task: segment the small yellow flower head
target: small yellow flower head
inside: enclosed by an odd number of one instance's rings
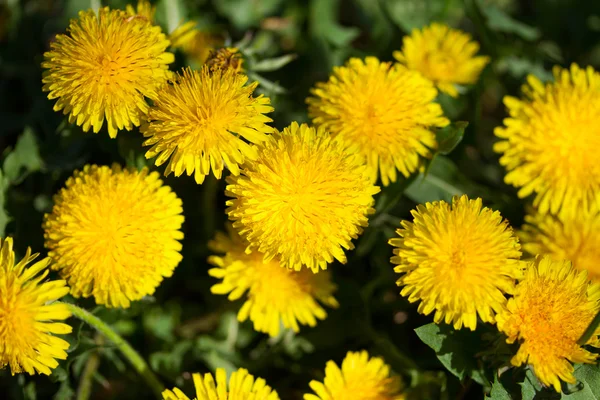
[[[15,257],[12,237],[0,241],[0,369],[9,365],[12,374],[25,372],[32,375],[36,373],[50,375],[52,370],[58,366],[56,359],[66,359],[69,343],[55,336],[59,334],[68,334],[73,330],[69,325],[55,321],[68,319],[72,315],[66,305],[53,302],[68,294],[69,290],[64,280],[44,281],[48,273],[49,257],[27,267],[37,256],[28,248],[24,258],[15,265]]]
[[[359,352],[348,352],[342,363],[341,369],[332,361],[327,362],[325,370],[325,377],[323,383],[314,380],[309,383],[315,394],[305,394],[303,400],[404,400],[405,396],[401,392],[404,386],[400,377],[390,375],[390,367],[379,357],[370,358],[366,351]]]
[[[541,214],[558,214],[562,217],[571,217],[582,210],[600,210],[600,166],[594,149],[600,148],[600,135],[595,131],[600,121],[600,74],[589,67],[584,70],[573,64],[570,70],[554,67],[555,82],[544,84],[532,75],[528,76],[527,84],[523,86],[524,99],[519,99],[508,96],[503,99],[510,116],[504,120],[504,126],[496,128],[495,135],[504,140],[495,144],[494,150],[502,155],[500,162],[507,170],[505,182],[519,188],[518,196],[523,198],[535,193],[534,205]]]
[[[226,71],[231,70],[237,73],[243,73],[243,60],[242,55],[237,48],[221,48],[215,51],[211,51],[206,63],[212,73],[217,70]]]
[[[157,172],[122,170],[117,164],[112,167],[88,165],[67,180],[66,185],[55,197],[52,213],[45,215],[43,226],[45,233],[45,243],[54,262],[53,267],[68,281],[73,297],[85,297],[94,296],[96,303],[111,307],[130,307],[130,302],[152,294],[164,277],[170,277],[182,258],[180,254],[182,234],[180,229],[184,219],[182,215],[182,202],[168,186],[164,186]]]
[[[324,320],[328,314],[318,302],[331,307],[338,307],[338,302],[332,295],[336,287],[331,281],[330,274],[326,271],[315,275],[307,269],[295,271],[282,267],[276,259],[263,263],[263,255],[255,251],[249,254],[244,251],[247,245],[232,229],[229,237],[219,232],[209,246],[213,251],[225,254],[221,256],[211,256],[208,261],[217,267],[209,270],[209,275],[222,280],[211,288],[211,292],[217,294],[229,294],[228,298],[232,301],[239,299],[247,292],[246,300],[238,314],[238,319],[243,322],[249,318],[253,322],[255,330],[266,333],[274,337],[279,334],[281,326],[299,332],[299,324],[314,327],[319,319]]]
[[[232,373],[228,385],[226,373],[224,369],[220,368],[216,370],[216,382],[210,373],[205,374],[203,380],[199,372],[192,375],[196,393],[195,400],[279,400],[278,394],[270,387],[266,383],[264,379],[260,378],[256,378],[248,373],[247,369],[240,369]],[[172,390],[165,390],[162,394],[164,400],[191,400],[180,389],[176,388]]]
[[[171,34],[170,37],[172,48],[176,49],[180,49],[183,53],[187,55],[188,59],[200,65],[204,63],[208,58],[211,52],[217,47],[221,46],[223,41],[210,33],[199,30],[196,26],[196,21],[189,21],[175,29]]]
[[[399,237],[390,239],[389,244],[395,247],[391,261],[396,266],[395,271],[403,274],[396,284],[404,287],[401,292],[411,302],[421,301],[417,310],[427,316],[435,310],[434,323],[452,323],[455,329],[466,327],[475,331],[478,315],[483,322],[493,323],[495,313],[503,310],[506,302],[505,293],[512,293],[516,279],[521,275],[520,250],[518,240],[507,223],[498,212],[482,206],[482,199],[471,200],[464,196],[454,198],[451,205],[443,201],[420,205],[412,212],[414,222],[402,221],[402,228],[396,231]]]
[[[444,24],[434,23],[426,27],[421,30],[415,28],[409,36],[404,36],[402,50],[394,52],[394,58],[412,70],[416,70],[435,83],[439,90],[448,94],[453,97],[457,97],[458,93],[455,84],[472,84],[477,81],[481,72],[490,60],[488,56],[475,56],[479,49],[479,44],[471,39],[470,35],[459,30],[453,29]]]
[[[588,276],[593,280],[600,282],[600,213],[578,213],[571,218],[561,219],[548,214],[544,215],[535,212],[524,217],[526,222],[519,233],[522,244],[523,250],[533,256],[540,254],[547,255],[556,260],[570,260],[576,269],[588,271]]]
[[[145,18],[147,21],[154,22],[154,19],[156,11],[156,7],[151,4],[148,0],[138,0],[136,9],[131,5],[126,5],[126,10],[127,14],[131,17]]]
[[[226,195],[235,198],[227,201],[229,218],[235,221],[234,226],[249,243],[248,250],[255,249],[264,254],[265,262],[278,257],[282,266],[300,270],[303,264],[316,272],[327,267],[335,259],[343,263],[347,262],[344,250],[353,249],[351,239],[356,239],[367,224],[367,215],[373,212],[373,196],[380,190],[370,182],[360,157],[349,151],[346,144],[332,137],[323,129],[316,129],[303,124],[292,123],[288,128],[276,133],[267,141],[258,146],[258,160],[244,165],[240,175],[227,177]]]
[[[110,10],[106,7],[99,9],[97,16],[92,10],[79,12],[79,18],[71,21],[67,35],[59,34],[51,45],[51,51],[45,53],[42,65],[45,70],[43,77],[43,90],[49,92],[48,99],[58,99],[54,107],[55,111],[63,110],[63,114],[69,114],[69,122],[81,126],[86,133],[91,128],[97,134],[106,120],[110,137],[116,137],[118,130],[127,129],[140,125],[140,120],[149,112],[145,97],[155,99],[159,87],[169,78],[168,64],[174,61],[174,55],[165,51],[170,42],[157,26],[153,26],[149,20],[128,15],[124,10]]]
[[[437,145],[434,132],[430,128],[446,126],[449,122],[443,115],[442,107],[434,101],[437,95],[437,91],[431,82],[415,71],[411,71],[402,65],[383,62],[374,57],[368,57],[364,60],[351,58],[344,67],[335,67],[332,75],[327,83],[317,83],[316,87],[310,91],[314,95],[308,98],[309,114],[316,126],[321,127],[346,141],[365,158],[368,168],[368,172],[374,183],[379,175],[384,186],[397,180],[397,169],[406,178],[421,165],[421,157],[431,157],[431,152]]]
[[[154,163],[158,166],[169,160],[164,175],[172,173],[176,176],[193,174],[199,185],[211,171],[220,180],[225,165],[234,176],[239,174],[239,166],[247,159],[257,159],[257,150],[249,143],[259,143],[267,139],[267,134],[274,130],[266,124],[272,120],[263,114],[273,111],[268,98],[261,96],[255,97],[251,96],[258,83],[244,86],[249,78],[232,70],[211,72],[206,66],[200,71],[184,70],[182,74],[177,76],[174,82],[163,86],[148,115],[149,122],[141,126],[141,131],[147,139],[143,144],[151,147],[146,153],[146,158],[157,157]]]
[[[535,374],[544,385],[553,387],[560,393],[560,380],[573,384],[577,381],[573,375],[574,369],[572,363],[594,363],[598,354],[591,353],[576,343],[600,308],[600,284],[589,282],[586,271],[577,271],[569,261],[555,261],[547,257],[539,257],[529,264],[523,279],[518,283],[513,297],[508,301],[507,309],[497,315],[497,328],[506,334],[508,344],[519,340],[520,346],[518,351],[511,361],[515,367],[526,363],[532,366]],[[586,344],[596,347],[600,345],[597,331]]]

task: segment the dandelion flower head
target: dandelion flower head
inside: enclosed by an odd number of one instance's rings
[[[506,302],[505,293],[512,293],[516,279],[521,275],[520,250],[518,240],[507,223],[498,212],[482,206],[481,198],[472,200],[464,196],[453,198],[452,205],[443,201],[421,204],[411,212],[414,218],[413,222],[403,221],[397,232],[399,238],[390,239],[389,243],[395,247],[391,261],[396,266],[394,271],[403,274],[396,284],[403,287],[401,294],[411,302],[421,301],[417,310],[426,315],[435,311],[434,322],[452,323],[455,329],[465,327],[475,330],[478,316],[484,322],[494,323],[494,314],[503,310]]]
[[[274,337],[279,334],[281,325],[298,333],[300,325],[316,326],[318,320],[326,319],[327,313],[319,302],[330,307],[337,307],[338,303],[333,294],[336,288],[327,270],[316,275],[307,269],[296,271],[281,267],[277,258],[263,263],[263,255],[255,251],[248,254],[245,250],[247,245],[232,229],[229,235],[218,233],[214,240],[209,243],[209,247],[216,252],[225,254],[211,256],[208,261],[217,267],[208,271],[210,275],[221,280],[210,289],[214,294],[229,294],[228,298],[233,301],[239,299],[247,292],[246,300],[238,314],[238,319],[243,322],[249,318],[253,322],[255,330],[266,333]]]
[[[235,221],[233,225],[248,242],[249,248],[263,253],[267,262],[277,257],[283,266],[300,270],[303,264],[317,273],[335,259],[345,264],[346,258],[344,251],[353,248],[351,240],[357,238],[367,224],[367,215],[373,212],[373,196],[380,190],[370,182],[361,158],[349,150],[345,143],[332,137],[322,128],[318,129],[293,123],[287,128],[274,134],[270,139],[257,146],[258,160],[245,164],[239,176],[229,176],[225,194],[233,198],[227,201],[229,218]]]
[[[540,254],[547,255],[556,260],[570,260],[578,270],[587,270],[589,277],[593,280],[600,280],[600,213],[588,213],[582,212],[570,218],[561,219],[548,214],[544,215],[534,212],[525,216],[526,223],[522,226],[522,230],[519,234],[524,251],[533,256]]]
[[[535,261],[530,263],[523,278],[517,285],[514,295],[508,302],[506,310],[498,314],[497,323],[498,329],[506,334],[508,343],[519,342],[521,347],[511,361],[513,365],[518,366],[526,363],[532,366],[535,374],[544,385],[554,387],[558,393],[561,387],[560,380],[573,384],[577,382],[573,374],[574,369],[572,363],[594,363],[598,356],[577,344],[579,338],[600,309],[600,284],[589,282],[586,271],[578,271],[567,260],[555,261],[547,257],[537,257]],[[586,344],[596,347],[600,347],[597,331]]]
[[[68,281],[73,297],[85,297],[94,296],[96,303],[112,307],[129,307],[130,302],[152,294],[165,276],[169,277],[182,258],[180,254],[182,234],[180,229],[184,219],[182,212],[182,202],[168,186],[164,186],[157,172],[149,173],[147,169],[140,171],[121,169],[117,164],[112,167],[88,165],[68,179],[65,186],[54,198],[55,204],[50,214],[46,214],[44,219],[45,243],[54,262],[53,267]]]
[[[374,183],[379,175],[384,186],[397,180],[397,170],[406,178],[420,166],[421,158],[431,156],[431,149],[438,147],[432,128],[447,126],[449,121],[444,117],[441,106],[434,101],[438,93],[432,83],[417,72],[412,71],[401,65],[381,62],[376,57],[367,57],[364,61],[353,57],[343,67],[334,67],[334,71],[327,82],[318,84],[311,90],[312,96],[307,99],[309,114],[316,126],[322,127],[333,135],[341,137],[359,151],[366,161],[370,177]]]
[[[174,61],[174,55],[165,51],[170,43],[158,26],[153,26],[147,18],[137,18],[124,11],[99,8],[97,15],[93,10],[79,12],[79,18],[71,20],[67,35],[59,34],[51,45],[51,51],[44,53],[43,90],[49,92],[48,99],[58,99],[53,109],[69,115],[69,122],[81,126],[86,133],[91,128],[97,134],[106,120],[109,136],[114,138],[121,129],[131,130],[133,126],[138,126],[149,110],[145,97],[156,99],[157,90],[169,77],[168,65]]]
[[[365,351],[359,352],[348,352],[342,363],[341,369],[332,361],[328,362],[325,369],[325,377],[322,383],[314,380],[309,383],[315,394],[305,394],[303,400],[404,400],[405,396],[401,393],[404,385],[400,377],[396,376],[390,376],[390,367],[379,357],[369,358],[369,354]]]
[[[434,23],[422,29],[414,29],[410,36],[404,36],[402,50],[394,52],[394,58],[412,70],[416,70],[435,83],[439,90],[448,94],[453,97],[458,97],[458,92],[455,85],[473,84],[477,81],[481,72],[490,60],[488,56],[476,56],[479,49],[479,44],[473,40],[469,34],[440,23]]]
[[[541,214],[551,213],[571,218],[581,210],[600,210],[600,164],[594,149],[600,148],[600,133],[597,128],[600,124],[600,74],[590,67],[582,69],[573,63],[570,70],[554,67],[554,82],[544,84],[534,76],[529,75],[523,89],[523,99],[506,96],[504,100],[510,116],[504,120],[504,126],[496,128],[495,133],[502,140],[494,145],[495,151],[502,154],[500,162],[507,170],[505,182],[519,188],[518,196],[522,198],[535,194],[534,205]]]
[[[248,373],[247,369],[240,369],[232,373],[228,385],[225,369],[219,368],[216,372],[216,382],[211,373],[205,374],[203,378],[198,372],[192,375],[196,393],[195,400],[279,400],[278,394],[266,384],[265,380],[261,378],[256,378]],[[164,400],[191,400],[180,389],[176,388],[172,390],[165,390],[162,394]]]
[[[36,373],[50,375],[52,370],[58,366],[57,359],[66,360],[69,343],[55,335],[68,334],[73,330],[69,325],[59,322],[70,317],[71,313],[65,304],[54,302],[70,292],[64,280],[46,280],[50,259],[46,258],[28,266],[38,256],[28,248],[24,258],[16,264],[12,238],[0,239],[0,369],[9,366],[12,374],[25,372],[32,375]]]
[[[246,84],[248,77],[231,70],[211,72],[206,65],[201,71],[184,70],[182,74],[178,74],[173,83],[164,85],[148,115],[149,122],[143,125],[141,130],[146,139],[143,145],[152,146],[146,153],[146,158],[156,157],[155,163],[158,167],[169,160],[164,175],[172,173],[176,176],[193,174],[197,183],[202,183],[211,170],[217,178],[221,178],[223,169],[227,167],[232,174],[239,175],[239,166],[247,159],[257,159],[257,150],[250,144],[264,142],[274,129],[265,124],[272,120],[264,115],[273,111],[269,99],[261,95],[257,97],[251,96],[258,83]]]
[[[206,63],[211,71],[222,70],[222,71],[231,70],[238,73],[243,73],[243,57],[239,50],[235,48],[226,47],[211,51]]]

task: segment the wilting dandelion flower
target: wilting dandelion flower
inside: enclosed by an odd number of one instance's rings
[[[12,374],[25,372],[31,374],[39,373],[50,375],[52,370],[58,366],[56,359],[66,359],[69,343],[54,335],[61,334],[69,334],[72,330],[70,326],[56,321],[64,320],[70,317],[71,313],[65,304],[54,302],[70,292],[64,280],[44,281],[48,273],[49,257],[28,266],[38,256],[28,248],[24,258],[16,264],[12,238],[0,239],[0,369],[9,366]]]
[[[158,166],[169,160],[164,175],[172,173],[176,176],[194,174],[196,182],[200,184],[211,171],[220,180],[225,165],[233,175],[239,175],[239,166],[247,159],[257,159],[257,150],[250,144],[263,142],[274,129],[265,124],[272,120],[263,114],[273,111],[268,98],[261,96],[253,97],[252,93],[257,86],[256,82],[245,87],[248,77],[231,70],[211,72],[205,65],[200,72],[186,69],[170,84],[164,85],[148,115],[149,122],[143,125],[141,130],[147,139],[143,144],[151,147],[146,153],[146,158],[157,157],[154,163]]]
[[[374,183],[379,175],[384,186],[397,180],[397,169],[403,176],[407,177],[419,168],[421,157],[431,157],[431,150],[437,147],[435,135],[431,128],[446,126],[449,121],[444,117],[441,106],[434,101],[438,93],[432,83],[417,72],[409,70],[401,65],[382,62],[373,57],[368,57],[364,60],[351,58],[344,67],[335,67],[332,75],[327,83],[317,83],[316,88],[310,90],[313,96],[308,98],[309,112],[314,124],[345,140],[365,158],[370,176]]]
[[[523,198],[535,193],[534,205],[541,214],[551,213],[570,218],[582,210],[600,211],[600,166],[594,149],[600,148],[600,137],[595,128],[600,120],[600,74],[589,67],[584,70],[573,64],[570,70],[554,67],[555,82],[545,84],[533,76],[529,75],[523,89],[523,100],[508,96],[503,99],[510,116],[504,120],[504,126],[496,128],[495,133],[502,140],[494,146],[495,152],[503,153],[500,162],[506,169],[505,182],[519,188],[518,196]]]
[[[505,293],[512,293],[516,279],[521,275],[520,246],[507,222],[503,220],[499,212],[483,207],[481,199],[471,200],[464,196],[454,198],[451,205],[443,201],[428,203],[419,206],[411,212],[414,218],[414,222],[402,221],[402,228],[396,231],[399,237],[390,239],[389,243],[395,247],[391,263],[396,264],[395,271],[403,274],[396,284],[403,287],[401,294],[411,302],[421,301],[417,310],[426,315],[435,311],[434,322],[452,323],[455,329],[466,327],[475,330],[478,316],[484,322],[494,322],[494,315],[504,309],[506,302]]]
[[[216,382],[211,373],[205,374],[203,378],[198,372],[192,375],[196,393],[194,400],[279,400],[278,394],[267,385],[264,379],[260,378],[255,378],[245,369],[240,369],[232,373],[228,385],[225,369],[219,368],[216,372]],[[176,388],[172,390],[165,390],[162,394],[164,400],[191,400],[180,389]]]
[[[153,26],[149,20],[129,15],[124,11],[105,8],[98,9],[98,16],[92,10],[80,12],[78,19],[71,20],[67,35],[59,34],[51,45],[51,51],[45,53],[42,67],[46,70],[43,75],[43,90],[49,92],[48,99],[58,99],[54,107],[55,111],[63,110],[63,114],[69,114],[69,122],[78,124],[87,132],[91,127],[96,134],[106,120],[109,136],[115,138],[119,129],[131,130],[133,126],[139,126],[141,119],[149,112],[145,97],[156,99],[157,89],[169,78],[168,64],[174,61],[174,55],[165,51],[170,42],[157,26]]]
[[[126,6],[126,10],[127,14],[131,17],[141,17],[151,22],[154,22],[155,13],[157,8],[151,4],[148,0],[138,0],[136,8],[129,4]]]
[[[359,352],[348,352],[342,363],[341,370],[332,360],[326,364],[324,381],[322,383],[314,380],[309,383],[315,394],[305,394],[303,400],[404,400],[405,396],[401,393],[404,385],[400,377],[396,376],[390,376],[390,367],[379,357],[370,358],[366,351]]]
[[[479,49],[479,44],[471,39],[469,34],[440,23],[434,23],[422,29],[414,29],[410,36],[404,36],[402,50],[394,52],[394,58],[411,69],[417,71],[435,83],[439,90],[448,94],[453,97],[458,97],[458,92],[455,85],[473,84],[477,81],[481,72],[490,60],[488,56],[475,56]]]
[[[577,381],[573,375],[574,369],[572,363],[594,363],[598,356],[576,343],[594,317],[600,309],[600,284],[589,282],[586,271],[577,271],[568,260],[555,261],[547,257],[538,257],[535,261],[529,264],[524,277],[517,285],[514,295],[508,302],[507,309],[497,315],[497,327],[508,336],[507,343],[520,342],[518,353],[511,359],[512,365],[519,366],[526,363],[532,366],[535,374],[544,385],[552,386],[560,393],[560,380],[573,384]],[[600,347],[599,333],[597,330],[586,344],[596,347]]]
[[[221,280],[210,289],[214,294],[229,294],[229,300],[237,300],[247,293],[245,302],[238,314],[238,319],[243,322],[249,318],[253,323],[256,330],[274,336],[279,335],[281,324],[285,328],[299,332],[299,324],[314,327],[318,320],[326,319],[327,313],[319,302],[330,307],[337,307],[339,302],[332,296],[336,288],[332,282],[328,271],[316,274],[307,269],[296,271],[281,267],[279,261],[275,259],[263,263],[263,255],[255,251],[249,254],[244,251],[247,246],[237,233],[231,231],[229,237],[219,232],[209,246],[213,251],[225,254],[221,256],[211,256],[208,261],[217,267],[208,271],[210,275]]]
[[[274,134],[270,139],[257,146],[258,160],[245,164],[240,175],[227,177],[226,195],[235,198],[227,201],[229,218],[235,221],[234,226],[249,243],[249,249],[255,249],[264,254],[265,262],[277,257],[283,266],[300,270],[303,264],[317,272],[335,259],[343,263],[347,261],[343,250],[353,249],[351,239],[357,238],[367,224],[367,215],[373,212],[373,196],[380,190],[370,182],[360,157],[350,152],[344,142],[335,139],[322,129],[317,130],[304,124],[293,123],[287,128]]]
[[[593,280],[600,280],[600,213],[579,213],[570,218],[562,219],[548,214],[544,215],[534,212],[524,217],[526,222],[519,233],[523,250],[533,256],[538,255],[547,255],[556,260],[570,260],[578,270],[587,270],[589,277]]]
[[[183,221],[181,201],[168,186],[164,186],[157,172],[122,170],[117,164],[112,167],[89,165],[68,179],[65,187],[55,197],[52,213],[45,215],[43,226],[45,232],[46,246],[54,262],[53,267],[68,281],[73,297],[85,297],[94,296],[96,303],[112,307],[129,307],[130,302],[153,293],[164,277],[169,277],[182,258],[180,254],[182,234],[180,230]]]

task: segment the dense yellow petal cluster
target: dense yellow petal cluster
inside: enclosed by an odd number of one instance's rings
[[[125,170],[116,165],[112,167],[88,165],[68,179],[65,186],[55,197],[52,213],[45,215],[43,226],[49,255],[55,263],[52,267],[68,280],[73,297],[85,297],[94,296],[96,303],[112,307],[129,307],[131,301],[153,293],[164,277],[169,277],[182,258],[180,253],[183,234],[180,229],[184,219],[182,212],[182,202],[168,186],[164,186],[157,172]]]
[[[508,336],[507,343],[520,342],[518,353],[511,359],[512,365],[519,366],[525,363],[531,365],[535,374],[544,385],[553,386],[560,393],[560,381],[575,383],[573,363],[594,363],[598,355],[587,350],[576,343],[600,308],[600,284],[589,282],[586,271],[577,271],[569,261],[555,261],[547,257],[538,257],[535,261],[529,264],[524,277],[517,285],[514,295],[508,302],[507,309],[497,315],[497,327]],[[600,347],[597,331],[586,344]]]
[[[341,369],[332,361],[327,362],[325,370],[325,377],[322,383],[314,380],[309,383],[315,394],[304,394],[304,400],[404,400],[405,396],[401,393],[404,385],[400,377],[390,375],[390,367],[379,357],[369,358],[369,354],[365,351],[359,352],[348,352],[342,363]]]
[[[347,262],[344,250],[353,249],[352,239],[356,239],[367,224],[367,215],[373,212],[373,197],[380,189],[371,183],[360,157],[348,149],[346,143],[334,138],[323,130],[293,123],[288,128],[276,133],[268,140],[257,146],[258,160],[246,164],[239,175],[227,177],[226,195],[234,198],[227,201],[229,218],[235,221],[234,226],[249,244],[249,249],[254,249],[264,254],[265,262],[277,257],[283,266],[300,270],[303,265],[317,272],[335,259],[343,263]]]
[[[600,213],[591,213],[581,212],[570,218],[562,219],[548,214],[544,215],[535,212],[525,216],[526,223],[519,234],[522,244],[523,250],[532,256],[543,254],[550,256],[553,260],[570,260],[577,269],[588,271],[588,276],[593,280],[600,281]]]
[[[481,72],[490,60],[488,56],[475,56],[479,49],[479,44],[473,40],[469,34],[440,23],[434,23],[421,29],[414,29],[409,36],[404,37],[401,51],[397,51],[393,54],[396,59],[410,69],[417,71],[435,83],[439,90],[448,94],[453,97],[459,96],[455,84],[472,84],[477,81]]]
[[[212,51],[206,61],[206,64],[212,72],[219,70],[225,71],[230,70],[239,73],[243,73],[243,59],[242,55],[237,48],[227,47]]]
[[[216,381],[210,373],[205,374],[203,379],[199,373],[193,374],[193,380],[196,392],[196,396],[193,400],[279,400],[278,394],[267,385],[264,379],[260,378],[255,378],[245,369],[240,369],[232,373],[228,385],[225,369],[219,368],[216,372]],[[172,390],[165,390],[162,394],[164,400],[191,400],[180,389],[176,388]]]
[[[584,70],[573,64],[570,70],[554,67],[555,81],[545,84],[533,76],[529,75],[523,89],[523,100],[508,96],[503,99],[510,116],[504,120],[504,126],[496,128],[495,133],[502,140],[494,146],[495,151],[501,153],[500,163],[506,168],[505,182],[519,188],[518,196],[522,198],[535,194],[534,205],[541,214],[553,213],[570,219],[582,210],[600,210],[600,166],[594,149],[600,148],[600,134],[597,128],[600,124],[600,74],[589,67]]]
[[[78,124],[87,132],[91,127],[96,134],[106,120],[110,137],[116,137],[119,129],[131,130],[133,126],[139,126],[149,108],[144,97],[156,99],[158,89],[169,77],[168,64],[174,61],[174,55],[165,51],[170,43],[158,26],[153,26],[148,19],[131,16],[124,11],[99,8],[97,16],[93,10],[79,12],[78,19],[71,20],[67,35],[59,34],[51,44],[51,51],[45,53],[42,66],[45,70],[42,80],[49,99],[58,99],[54,107],[55,111],[63,110],[63,114],[69,114],[69,122]]]
[[[472,200],[463,196],[454,198],[451,205],[443,201],[427,203],[410,212],[414,218],[413,222],[402,221],[402,228],[396,231],[399,237],[390,239],[389,243],[395,247],[391,263],[396,264],[395,271],[403,274],[396,284],[404,287],[400,293],[411,302],[421,301],[417,311],[427,315],[435,311],[434,322],[452,323],[455,329],[466,327],[475,331],[478,316],[484,322],[494,323],[494,315],[504,309],[506,302],[504,294],[513,292],[515,281],[521,274],[520,249],[518,241],[511,228],[498,212],[482,206],[482,199]]]
[[[319,83],[311,91],[313,96],[308,98],[309,112],[314,124],[347,141],[366,161],[370,178],[375,183],[379,175],[384,186],[396,181],[398,170],[405,178],[419,168],[421,157],[431,157],[431,150],[437,147],[435,135],[431,128],[446,126],[449,122],[443,115],[442,107],[434,101],[438,93],[432,83],[417,72],[412,71],[401,65],[381,62],[376,57],[367,57],[364,61],[356,58],[350,59],[345,66],[335,68],[327,83]]]
[[[28,266],[38,256],[28,248],[24,258],[16,264],[12,238],[0,239],[0,369],[9,366],[12,374],[25,372],[31,374],[39,373],[49,375],[58,365],[57,359],[66,359],[69,343],[54,335],[71,333],[72,329],[69,325],[55,321],[65,320],[72,315],[65,304],[54,302],[70,292],[64,280],[47,281],[49,257]]]
[[[338,303],[333,294],[336,288],[327,270],[316,275],[307,269],[296,271],[281,267],[280,263],[275,259],[263,263],[263,255],[255,250],[249,254],[245,252],[247,245],[233,230],[228,236],[219,232],[214,240],[209,243],[209,247],[215,252],[225,254],[221,256],[211,256],[208,261],[217,267],[208,271],[210,275],[222,280],[211,288],[211,292],[217,294],[229,294],[229,300],[237,300],[247,292],[246,300],[238,314],[238,319],[243,322],[249,318],[257,331],[267,333],[273,337],[279,334],[281,326],[299,332],[299,324],[314,327],[318,320],[326,319],[327,313],[319,302],[330,307],[337,307]]]
[[[233,175],[239,175],[239,166],[247,159],[257,159],[257,150],[251,144],[265,141],[274,129],[265,124],[272,120],[263,114],[273,111],[268,98],[262,96],[252,97],[257,82],[245,86],[248,77],[231,70],[211,72],[205,65],[200,72],[186,69],[174,79],[173,83],[164,85],[148,114],[148,122],[141,127],[141,131],[147,139],[143,145],[152,146],[146,153],[146,158],[157,157],[154,163],[158,166],[169,160],[164,175],[172,173],[176,176],[193,174],[197,183],[202,183],[211,170],[216,177],[220,179],[225,165]]]

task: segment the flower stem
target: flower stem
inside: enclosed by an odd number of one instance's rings
[[[110,327],[100,319],[87,311],[73,304],[65,303],[73,315],[93,327],[105,337],[113,343],[129,361],[134,368],[145,380],[155,394],[158,399],[162,399],[161,394],[164,388],[162,384],[151,370],[143,358],[119,335]]]
[[[93,379],[96,372],[100,364],[100,356],[98,351],[93,351],[86,362],[81,375],[79,386],[77,391],[76,400],[87,400],[90,398],[93,384]],[[100,346],[103,342],[103,337],[97,332],[95,342]]]
[[[600,311],[599,311],[586,329],[582,336],[579,339],[577,343],[581,346],[585,345],[589,340],[595,332],[597,328],[600,324]]]

